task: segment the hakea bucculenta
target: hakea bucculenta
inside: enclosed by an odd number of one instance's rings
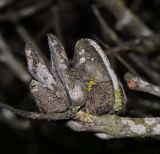
[[[81,39],[76,43],[74,56],[73,63],[72,67],[70,67],[68,58],[62,45],[60,41],[53,35],[49,33],[48,38],[51,60],[51,71],[47,68],[43,60],[38,53],[31,44],[27,44],[26,49],[26,55],[28,63],[28,68],[30,72],[34,78],[32,81],[30,86],[31,92],[35,99],[37,107],[39,108],[41,112],[48,113],[55,113],[64,112],[73,109],[85,111],[95,115],[103,115],[107,113],[111,113],[119,112],[123,107],[125,100],[124,93],[116,75],[111,66],[107,56],[98,44],[94,41],[90,39]]]

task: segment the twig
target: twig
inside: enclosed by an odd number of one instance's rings
[[[114,48],[113,48],[109,50],[108,49],[109,48],[106,43],[105,43],[96,36],[94,36],[96,39],[102,46],[106,48],[107,50],[104,51],[109,55],[112,55],[116,57],[118,61],[124,65],[129,71],[135,74],[140,76],[138,72],[126,61],[123,57],[118,54],[120,53],[116,53],[114,50]]]
[[[108,9],[114,16],[117,20],[117,24],[116,27],[118,30],[122,30],[127,29],[132,35],[136,37],[145,36],[150,36],[154,34],[139,18],[124,5],[123,1],[119,0],[96,0],[99,2],[104,3],[102,4],[108,8]],[[147,47],[147,51],[152,51],[157,47],[154,42],[155,41],[149,40],[145,42],[144,41],[143,45],[146,49]]]
[[[108,35],[104,35],[106,41],[108,39],[112,41],[117,44],[118,44],[118,47],[115,47],[110,50],[106,50],[107,53],[107,51],[111,51],[111,52],[107,54],[113,54],[117,59],[121,63],[131,72],[137,75],[138,75],[138,73],[130,64],[126,62],[126,60],[119,55],[117,51],[125,50],[126,48],[126,50],[131,49],[131,46],[129,46],[133,44],[126,43],[122,43],[122,41],[119,37],[114,31],[107,23],[104,19],[101,14],[96,7],[97,6],[93,6],[92,8],[95,15],[102,28],[103,33],[105,33]],[[107,49],[108,49],[108,46],[98,38],[96,37],[97,40]],[[135,42],[138,43],[137,39]],[[135,44],[134,45],[135,47]]]
[[[147,42],[152,40],[154,43],[158,44],[158,43],[160,40],[160,36],[158,35],[154,35],[143,37],[139,37],[139,38],[132,41],[127,42],[123,43],[120,42],[122,42],[121,40],[115,32],[108,26],[103,18],[96,8],[95,6],[93,9],[95,13],[96,10],[96,16],[99,22],[102,26],[102,30],[105,32],[106,30],[111,36],[108,38],[114,42],[119,45],[115,47],[111,50],[114,56],[128,69],[133,73],[137,75],[138,75],[137,71],[129,64],[119,55],[117,53],[121,51],[136,50],[140,51],[144,51],[145,50],[145,46],[144,48],[143,44],[147,43]],[[145,68],[147,67],[139,60],[140,59],[133,54],[135,53],[131,53],[129,56],[135,63],[136,64],[150,77],[152,81],[156,81],[156,83],[159,82],[159,74],[149,68]],[[113,40],[111,37],[112,35],[116,37],[119,41]],[[108,35],[106,35],[105,37],[107,40]],[[107,48],[104,42],[103,45]]]
[[[147,110],[159,111],[160,109],[160,103],[157,99],[157,102],[156,100],[142,99],[140,98],[136,101],[137,105],[139,105],[146,109]]]
[[[14,113],[23,117],[32,119],[47,120],[62,120],[69,119],[73,119],[74,115],[74,114],[75,113],[70,110],[67,111],[62,113],[43,113],[31,112],[18,109],[16,109],[6,104],[0,103],[0,108],[3,108],[8,110]]]
[[[146,92],[147,93],[160,97],[160,87],[152,84],[148,82],[147,82],[140,78],[130,73],[126,73],[124,78],[127,83],[129,88],[133,90]]]
[[[15,23],[16,30],[17,32],[25,43],[28,42],[32,43],[32,44],[36,50],[38,50],[42,57],[45,59],[44,57],[45,57],[42,50],[41,50],[31,35],[30,35],[22,24],[20,24],[19,19],[19,18],[16,13],[17,12],[15,12],[11,10],[13,18],[11,21],[13,22],[14,25]]]
[[[103,32],[102,33],[103,36],[104,34],[104,38],[108,40],[108,39],[114,42],[115,43],[120,44],[121,42],[121,41],[118,37],[117,35],[110,27],[102,16],[97,7],[95,6],[97,5],[92,5],[93,12],[97,19],[100,25]]]
[[[31,125],[30,121],[26,119],[27,120],[18,119],[14,113],[10,111],[3,108],[1,111],[0,121],[3,122],[12,128],[18,129],[22,129],[25,130],[30,128],[31,126]]]
[[[97,0],[97,2],[99,2],[103,3],[103,5],[107,7],[115,17],[117,20],[117,29],[122,30],[125,28],[126,28],[135,36],[149,36],[153,34],[153,33],[139,18],[133,13],[124,5],[123,1],[119,0]]]
[[[37,4],[34,6],[30,6],[22,9],[15,12],[17,17],[19,18],[23,18],[27,17],[36,13],[42,9],[43,9],[51,4],[51,0],[48,0],[44,1],[43,3],[43,1],[37,5]],[[12,12],[8,11],[4,14],[1,14],[0,16],[0,20],[3,21],[9,21],[7,20],[11,21],[13,16],[12,17]],[[4,1],[8,1],[7,0],[4,0]],[[9,1],[10,1],[12,0],[8,0]]]
[[[31,36],[24,27],[24,26],[19,23],[16,23],[16,30],[17,32],[25,43],[27,42],[31,42],[34,47],[43,55],[42,53],[43,53],[37,44]]]
[[[8,5],[13,1],[11,0],[0,0],[0,8],[2,8]]]
[[[159,45],[160,39],[160,35],[158,34],[152,34],[154,35],[146,36],[145,37],[143,36],[144,37],[141,36],[135,39],[125,42],[122,43],[117,46],[112,48],[113,51],[117,53],[122,52],[133,50],[140,52],[144,52],[142,53],[149,51],[150,49],[151,48],[146,48],[143,46],[145,42],[152,41],[156,44],[157,48]]]
[[[123,42],[110,26],[107,23],[99,11],[96,6],[93,5],[92,9],[98,21],[101,26],[101,28],[104,34],[105,40],[110,40],[119,45],[116,45],[118,46],[112,48],[112,52],[113,50],[115,53],[128,51],[133,50],[140,52],[147,52],[151,50],[153,50],[153,48],[146,46],[147,43],[152,41],[152,42],[156,43],[154,44],[157,48],[159,45],[160,40],[160,36],[159,34],[155,34],[144,36],[138,35],[138,38],[132,40],[127,42]]]
[[[145,64],[141,59],[140,61],[140,58],[134,54],[132,53],[130,53],[129,56],[133,62],[137,65],[138,65],[139,68],[144,71],[144,74],[145,72],[150,79],[152,81],[158,84],[159,84],[160,80],[160,75],[155,71],[146,65]]]
[[[21,80],[25,82],[29,82],[31,79],[30,75],[29,74],[25,69],[23,65],[24,64],[20,64],[22,63],[13,57],[15,56],[13,56],[11,51],[3,38],[1,34],[0,35],[0,45],[1,55],[0,60],[10,67],[13,71]]]
[[[22,9],[17,12],[17,16],[21,18],[32,15],[36,13],[42,9],[44,9],[44,8],[49,6],[50,4],[51,6],[51,0],[44,0],[46,1],[42,1],[42,2],[37,4],[34,6],[30,6]]]
[[[118,54],[113,53],[115,52],[112,52],[112,50],[110,51],[114,54],[115,54],[115,56],[119,61],[121,63],[125,66],[128,70],[137,75],[139,75],[139,74],[127,61]]]

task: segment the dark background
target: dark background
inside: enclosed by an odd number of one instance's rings
[[[112,42],[105,39],[103,31],[99,23],[94,14],[91,6],[95,4],[98,8],[101,14],[107,22],[116,32],[123,41],[127,41],[137,39],[125,31],[118,31],[114,28],[116,21],[110,12],[103,5],[90,0],[26,0],[0,0],[0,34],[2,38],[0,43],[4,42],[8,49],[0,47],[0,103],[6,103],[17,108],[30,111],[38,111],[36,107],[33,99],[29,91],[29,78],[24,79],[20,77],[10,64],[10,58],[4,60],[3,53],[10,52],[18,64],[22,66],[27,73],[27,66],[24,49],[26,42],[31,41],[38,47],[46,58],[46,60],[49,64],[49,54],[47,40],[47,33],[52,33],[58,36],[63,43],[69,57],[72,58],[76,41],[81,38],[86,37],[94,39],[98,38],[112,47],[117,46]],[[68,128],[66,126],[64,121],[58,122],[51,122],[25,119],[15,115],[1,108],[0,117],[0,153],[35,154],[68,153],[142,153],[151,153],[156,154],[160,153],[160,140],[158,137],[154,138],[139,138],[102,140],[95,137],[94,134],[89,132],[83,133],[74,132]],[[123,81],[123,74],[129,70],[125,66],[118,61],[115,57],[111,56],[111,60],[116,71],[123,83],[125,87],[128,99],[128,103],[124,115],[136,117],[153,116],[160,116],[160,100],[157,98],[148,94],[134,92],[126,88],[126,85]],[[157,34],[160,32],[160,0],[124,0],[125,5],[132,11],[153,31]],[[140,60],[149,68],[159,75],[160,71],[160,61],[156,59],[160,54],[157,49],[149,53],[136,53]],[[152,83],[158,83],[151,76],[152,72],[147,73],[132,61],[126,53],[121,55],[139,74]]]

